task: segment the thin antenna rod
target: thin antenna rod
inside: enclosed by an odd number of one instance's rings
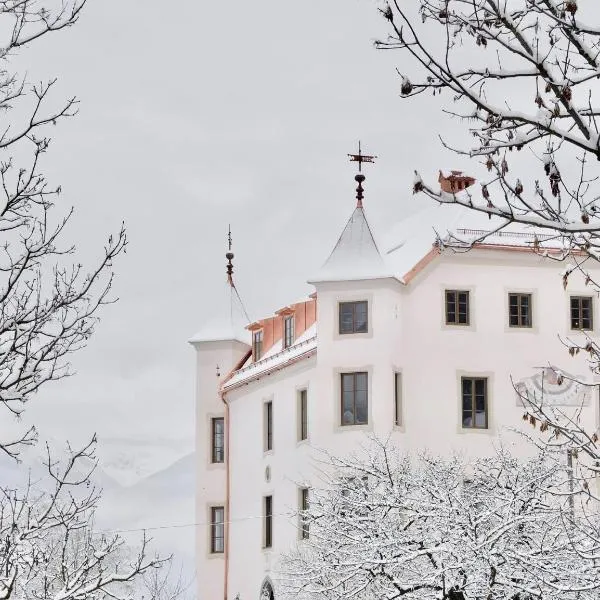
[[[230,304],[230,318],[233,319],[233,314],[234,294],[238,301],[242,310],[243,314],[249,324],[251,321],[244,304],[233,280],[233,262],[234,254],[232,251],[232,240],[231,227],[229,224],[227,237],[228,247],[228,251],[226,255],[228,262],[226,269],[227,275],[227,281],[231,289]]]

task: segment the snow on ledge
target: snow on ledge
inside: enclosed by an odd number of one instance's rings
[[[316,325],[313,325],[291,346],[278,352],[253,363],[236,371],[223,387],[223,391],[227,391],[245,382],[279,369],[284,368],[307,355],[306,358],[315,353],[317,346],[317,342]]]

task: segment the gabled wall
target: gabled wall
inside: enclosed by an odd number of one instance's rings
[[[518,405],[512,382],[539,372],[539,368],[551,364],[575,375],[590,376],[584,355],[571,358],[559,338],[583,339],[584,334],[570,331],[569,314],[569,295],[593,296],[596,333],[600,325],[600,304],[592,290],[586,287],[582,276],[573,274],[565,291],[562,285],[561,272],[567,265],[536,256],[533,252],[492,250],[473,250],[465,254],[444,253],[434,261],[402,291],[402,341],[397,348],[397,359],[403,370],[405,442],[408,447],[424,446],[435,452],[463,451],[475,455],[487,452],[491,438],[507,427],[521,427],[523,410]],[[461,375],[486,376],[490,378],[491,423],[488,430],[467,430],[460,426],[460,379]],[[444,289],[470,290],[471,320],[469,327],[445,325]],[[532,293],[533,328],[508,327],[508,292]],[[584,412],[585,423],[593,429],[597,426],[598,401],[595,389],[592,402]]]

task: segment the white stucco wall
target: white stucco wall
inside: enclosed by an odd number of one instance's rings
[[[563,265],[520,252],[482,250],[460,255],[446,254],[434,261],[406,287],[392,279],[318,284],[318,355],[228,392],[230,408],[231,514],[230,537],[229,598],[258,598],[261,584],[266,576],[276,579],[275,568],[279,556],[298,540],[297,522],[289,516],[298,508],[298,486],[314,482],[313,448],[321,448],[336,453],[348,453],[370,433],[385,437],[389,434],[399,446],[413,452],[424,448],[446,454],[459,449],[473,456],[490,453],[495,436],[505,426],[521,427],[522,408],[518,407],[510,376],[517,380],[537,373],[537,368],[551,364],[577,375],[589,375],[584,355],[571,358],[557,336],[574,337],[569,327],[569,295],[591,295],[580,276],[574,274],[565,292],[560,275]],[[198,522],[206,521],[207,504],[225,496],[223,468],[208,467],[208,416],[223,409],[215,394],[214,357],[210,348],[200,350],[198,361]],[[340,372],[368,371],[369,375],[369,422],[367,426],[340,427]],[[461,427],[460,375],[488,376],[489,430],[466,430]],[[207,556],[208,530],[198,527],[198,566],[199,600],[222,598],[222,560]],[[337,303],[344,300],[369,300],[369,333],[339,336]],[[469,289],[471,318],[470,327],[448,327],[444,320],[444,289]],[[509,291],[533,294],[533,328],[509,329],[507,299]],[[308,388],[309,440],[298,444],[298,389]],[[272,494],[274,503],[273,548],[263,549],[263,497]],[[263,406],[266,401],[273,401],[273,451],[264,452]],[[394,370],[402,373],[402,426],[394,427]],[[598,399],[595,389],[589,406],[583,411],[584,424],[595,429],[598,421]],[[600,326],[600,305],[594,296],[595,329]],[[526,444],[517,445],[517,452],[527,452]],[[270,470],[270,482],[264,477],[267,466]]]
[[[196,486],[196,544],[197,570],[196,575],[198,599],[223,598],[224,564],[224,556],[220,554],[209,554],[209,539],[210,506],[224,506],[226,494],[226,475],[225,464],[211,464],[211,418],[224,417],[225,407],[219,395],[220,380],[238,363],[249,347],[237,341],[219,341],[194,343],[196,350],[196,455],[197,459]],[[221,376],[217,377],[217,364]]]

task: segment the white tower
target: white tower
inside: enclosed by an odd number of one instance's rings
[[[246,360],[250,351],[249,333],[245,328],[249,320],[234,283],[231,246],[231,235],[229,235],[229,250],[226,255],[227,261],[227,281],[221,293],[222,315],[206,323],[188,342],[196,349],[196,512],[196,534],[197,600],[211,600],[227,597],[225,549],[228,542],[228,473],[227,469],[228,435],[228,407],[219,390],[225,376]]]

